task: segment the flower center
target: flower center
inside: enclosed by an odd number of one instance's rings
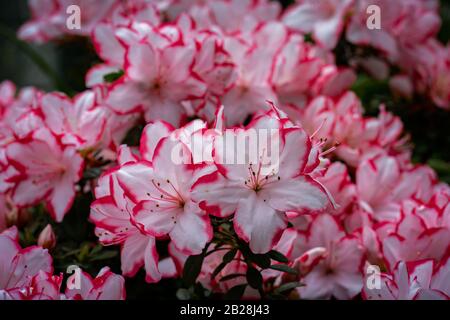
[[[246,187],[250,188],[256,192],[258,192],[262,190],[264,186],[273,182],[281,180],[281,176],[276,176],[273,170],[267,175],[262,174],[262,164],[260,161],[257,165],[249,164],[247,168],[249,173],[248,179],[246,179],[244,183]]]
[[[154,194],[146,193],[149,197],[158,202],[164,202],[172,204],[180,208],[184,208],[186,202],[184,198],[171,181],[168,179],[164,182],[156,180],[157,179],[152,179],[152,183],[159,194]]]

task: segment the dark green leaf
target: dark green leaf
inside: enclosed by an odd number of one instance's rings
[[[237,249],[233,249],[229,251],[223,256],[222,263],[221,263],[216,267],[211,276],[211,279],[213,279],[222,271],[225,266],[233,260],[237,252]]]
[[[120,70],[120,71],[107,74],[104,77],[104,81],[108,83],[111,83],[119,79],[124,75],[124,71]]]
[[[118,252],[116,251],[105,251],[98,254],[94,256],[94,257],[89,260],[92,261],[97,261],[106,260],[114,258],[118,255]]]
[[[255,289],[263,288],[262,287],[263,283],[263,279],[261,274],[257,269],[250,267],[249,267],[246,274],[247,281],[250,286]]]
[[[247,285],[245,284],[241,284],[243,285],[238,285],[233,287],[225,294],[224,299],[227,300],[240,300],[242,297],[245,291]]]
[[[205,298],[205,293],[206,295],[207,291],[200,282],[197,282],[194,287],[194,293],[198,298],[203,299]]]
[[[234,273],[235,274],[230,274],[221,278],[221,279],[218,281],[223,282],[234,279],[238,277],[243,277],[246,275],[242,274]]]
[[[247,243],[241,240],[239,240],[238,243],[239,243],[239,247],[240,251],[246,260],[247,259],[251,259],[251,257],[253,254],[250,249]]]
[[[97,245],[91,250],[90,255],[93,256],[94,256],[101,252],[103,248],[103,246],[99,244],[100,245]]]
[[[273,250],[272,250],[268,253],[270,257],[270,258],[276,261],[283,263],[287,263],[289,262],[288,258],[281,253],[277,251]]]
[[[251,260],[257,264],[257,265],[263,269],[265,269],[269,268],[271,263],[270,258],[267,254],[255,254],[251,256]]]
[[[273,293],[266,295],[267,300],[268,299],[273,300],[286,300],[287,298],[287,297],[281,294]]]
[[[303,285],[299,282],[290,282],[282,285],[276,289],[275,289],[274,293],[279,294],[287,291],[291,291],[291,290],[301,286]]]
[[[296,270],[287,266],[288,265],[282,264],[274,264],[276,265],[271,265],[270,268],[271,269],[284,272],[291,274],[296,275],[298,274]]]
[[[101,174],[102,174],[103,170],[102,168],[90,168],[86,170],[85,170],[83,174],[83,178],[87,180],[90,180],[98,178]]]
[[[314,44],[315,42],[313,38],[311,33],[307,33],[309,34],[305,34],[304,37],[304,42],[306,43],[310,43]]]
[[[204,258],[204,254],[203,253],[201,254],[188,257],[185,263],[183,273],[183,279],[186,285],[190,286],[194,284],[201,270]]]
[[[191,294],[188,289],[183,288],[179,288],[176,293],[176,297],[180,300],[190,300],[191,298]]]
[[[214,279],[217,275],[218,274],[220,273],[227,264],[228,263],[223,262],[221,263],[216,267],[211,275],[211,279]]]
[[[231,262],[234,258],[237,252],[237,249],[233,249],[231,250],[224,255],[223,259],[223,263],[227,264],[227,263]]]

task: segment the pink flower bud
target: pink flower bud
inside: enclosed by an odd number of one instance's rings
[[[392,90],[395,95],[409,99],[411,99],[413,95],[414,91],[414,87],[412,82],[407,75],[397,75],[392,77],[389,81],[389,85],[391,90]]]
[[[50,224],[48,224],[42,231],[39,236],[37,241],[38,245],[49,250],[54,248],[56,245],[56,237],[52,228]]]
[[[30,215],[27,209],[20,209],[14,204],[9,195],[6,195],[5,199],[3,200],[5,201],[4,206],[5,213],[4,217],[5,221],[4,221],[7,227],[16,226],[20,227],[27,224],[30,218]]]

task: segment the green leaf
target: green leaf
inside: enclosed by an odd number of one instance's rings
[[[227,264],[228,263],[223,262],[221,263],[216,267],[211,275],[211,279],[214,279],[223,269]]]
[[[231,262],[234,258],[237,252],[237,249],[233,249],[229,251],[224,255],[223,259],[223,263],[225,263],[226,264]]]
[[[287,273],[295,275],[299,274],[298,273],[295,269],[291,268],[284,264],[274,264],[276,265],[271,265],[270,268],[271,269]]]
[[[96,245],[91,251],[90,254],[91,256],[95,256],[96,255],[102,251],[104,247],[101,245],[100,244]]]
[[[315,42],[313,38],[311,33],[307,33],[309,34],[305,34],[304,37],[304,42],[307,43],[315,44]]]
[[[104,75],[104,80],[105,82],[110,83],[114,82],[119,79],[124,75],[124,71],[120,70],[121,71],[111,73]]]
[[[211,279],[213,279],[222,271],[225,266],[233,260],[237,252],[237,249],[233,249],[229,251],[223,256],[222,263],[221,263],[216,267],[211,276]]]
[[[240,300],[242,297],[244,293],[247,286],[246,284],[240,284],[242,285],[237,285],[233,287],[225,294],[224,299],[227,300]]]
[[[302,286],[303,285],[299,282],[290,282],[282,285],[276,289],[274,291],[275,294],[279,294],[288,291],[290,291],[298,287]]]
[[[289,261],[289,259],[281,253],[275,250],[271,250],[268,254],[269,254],[270,258],[276,261],[283,263],[288,263]]]
[[[84,261],[86,257],[88,257],[90,250],[90,244],[88,243],[84,243],[81,247],[79,252],[78,257],[77,257],[80,262]],[[98,256],[90,260],[94,261],[103,260],[102,258],[101,260],[101,255],[98,255]]]
[[[88,168],[83,174],[83,179],[90,180],[98,178],[102,174],[104,170],[101,168]]]
[[[437,158],[433,158],[428,160],[428,165],[434,169],[436,171],[441,174],[449,174],[450,172],[450,163]]]
[[[89,260],[92,261],[97,261],[106,260],[114,258],[118,255],[118,252],[116,251],[105,251],[98,254],[94,256],[94,257]]]
[[[221,279],[218,281],[223,282],[234,279],[240,277],[244,277],[247,275],[236,273],[232,274],[230,274],[221,278]]]
[[[250,267],[249,267],[246,274],[247,281],[250,286],[255,289],[259,289],[262,288],[263,283],[263,279],[261,274],[257,269]]]
[[[202,299],[206,298],[206,294],[208,293],[208,290],[204,288],[202,284],[199,282],[197,282],[194,287],[194,293],[197,298]]]
[[[191,298],[191,294],[188,289],[183,288],[181,288],[177,290],[176,295],[177,299],[182,300],[190,300]]]
[[[251,260],[257,264],[257,265],[263,269],[265,269],[269,268],[271,263],[270,258],[267,254],[255,254],[251,256]]]
[[[267,300],[268,299],[273,300],[286,300],[287,298],[287,297],[281,294],[273,293],[266,295]]]
[[[183,279],[185,284],[189,287],[193,285],[196,281],[197,278],[201,270],[204,258],[204,253],[203,253],[199,255],[189,256],[186,261],[184,266],[183,275]]]

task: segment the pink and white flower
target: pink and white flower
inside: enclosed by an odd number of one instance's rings
[[[312,33],[314,40],[327,49],[332,49],[336,46],[345,25],[345,16],[348,12],[354,1],[352,0],[327,0],[323,1],[305,0],[298,0],[297,4],[287,10],[282,18],[283,22],[288,26],[305,34]]]
[[[191,168],[186,163],[174,164],[173,151],[180,147],[185,156],[190,158],[189,151],[182,142],[173,141],[169,138],[163,138],[158,143],[150,163],[145,161],[123,165],[118,172],[118,180],[126,195],[137,205],[133,210],[133,220],[141,231],[155,237],[169,236],[173,243],[178,249],[187,254],[199,254],[212,236],[212,229],[207,215],[198,205],[191,201],[190,190],[197,178],[198,173],[195,168]]]
[[[276,20],[280,14],[281,10],[281,6],[277,3],[266,0],[216,0],[208,1],[200,0],[198,1],[189,1],[192,6],[188,12],[193,18],[199,29],[204,30],[208,30],[217,28],[227,34],[231,34],[239,32],[246,33],[250,33],[261,23]],[[174,1],[186,3],[188,1]]]
[[[450,299],[450,285],[448,275],[450,271],[449,256],[437,264],[432,260],[421,260],[413,262],[399,262],[391,274],[387,273],[380,273],[380,288],[370,288],[366,285],[363,290],[362,295],[364,299],[373,300],[446,300]]]
[[[72,35],[88,35],[97,23],[104,19],[118,2],[117,0],[107,0],[103,1],[87,0],[30,0],[29,4],[32,16],[32,19],[23,25],[19,31],[19,36],[23,39],[38,42],[45,42],[59,38],[67,34]],[[69,29],[66,24],[69,16],[66,11],[71,5],[75,5],[79,7],[81,15],[80,20],[80,29],[75,28]]]
[[[96,226],[95,232],[100,241],[103,245],[121,245],[121,257],[122,273],[126,276],[133,277],[144,265],[146,270],[146,281],[151,282],[157,282],[162,278],[158,266],[159,257],[156,248],[156,242],[155,238],[144,234],[132,223],[131,218],[132,203],[126,200],[124,193],[117,180],[117,168],[105,173],[99,180],[95,193],[97,199],[91,205],[91,212],[90,219]],[[119,157],[119,164],[131,163],[137,161],[126,148],[122,148]]]
[[[148,42],[132,44],[127,51],[126,78],[114,84],[110,91],[106,102],[114,111],[120,114],[127,114],[141,111],[145,113],[145,118],[149,121],[159,119],[167,121],[175,125],[179,125],[185,112],[181,103],[185,100],[201,98],[207,89],[205,84],[192,69],[197,50],[195,46],[176,43],[163,48],[159,48]]]
[[[286,249],[290,258],[299,269],[301,276],[300,280],[305,286],[296,289],[302,299],[328,299],[332,297],[339,299],[351,299],[361,291],[363,284],[362,268],[365,260],[364,250],[360,241],[355,235],[347,234],[337,219],[329,214],[322,214],[315,217],[306,231],[300,231],[288,230],[283,240],[291,238]]]
[[[360,206],[369,213],[378,221],[398,221],[401,214],[399,208],[402,201],[412,198],[421,199],[428,202],[432,195],[432,188],[436,180],[435,173],[429,168],[425,166],[418,166],[402,170],[399,163],[395,158],[384,155],[377,155],[364,161],[358,167],[356,173],[356,187]]]
[[[349,211],[357,197],[356,186],[352,183],[348,172],[348,168],[342,163],[338,162],[333,162],[326,170],[322,177],[317,177],[318,181],[323,184],[332,195],[334,199],[339,207],[334,209],[330,203],[328,212],[336,216],[341,216]]]
[[[104,267],[94,279],[86,272],[82,271],[71,276],[67,281],[68,286],[65,291],[65,298],[72,300],[125,300],[125,281],[122,276],[112,273],[108,267]],[[76,285],[79,280],[79,289]],[[77,276],[81,279],[76,279]]]
[[[400,261],[414,261],[426,259],[436,259],[438,261],[444,257],[450,248],[450,229],[445,226],[427,226],[417,211],[407,212],[404,211],[401,219],[398,223],[394,225],[394,230],[389,233],[382,241],[382,251],[387,265],[390,270]]]
[[[51,273],[53,270],[52,263],[52,259],[47,250],[36,246],[22,249],[18,243],[18,230],[14,227],[0,234],[0,246],[2,253],[0,260],[0,270],[3,270],[0,274],[0,299],[14,299],[19,297],[22,289],[32,284],[32,278],[37,275],[42,271]]]
[[[96,147],[102,141],[107,121],[107,109],[96,105],[96,94],[92,91],[87,91],[76,96],[73,101],[64,95],[57,93],[52,93],[42,96],[40,103],[40,109],[42,112],[44,122],[50,130],[58,136],[60,136],[63,143],[73,145],[80,149]]]
[[[74,147],[62,144],[61,140],[46,128],[43,128],[35,131],[27,137],[10,143],[6,148],[6,158],[8,162],[7,170],[12,173],[6,178],[6,182],[11,184],[11,199],[18,207],[26,207],[38,204],[39,202],[44,201],[47,205],[49,212],[56,221],[61,222],[73,203],[75,196],[75,184],[81,179],[83,168],[83,160]]]
[[[306,133],[301,128],[294,127],[290,128],[281,128],[270,136],[271,144],[279,144],[279,154],[278,163],[268,156],[268,147],[259,149],[252,160],[249,148],[245,150],[227,150],[223,139],[216,140],[214,146],[214,152],[216,171],[199,179],[193,187],[195,201],[199,203],[200,207],[212,215],[226,217],[234,214],[234,227],[238,235],[250,244],[250,248],[257,253],[264,253],[270,250],[280,238],[282,232],[287,226],[286,210],[300,213],[309,212],[319,212],[325,209],[328,204],[327,191],[308,174],[315,168],[313,167],[306,169],[308,163],[315,163],[316,167],[319,161],[310,160],[310,156],[315,157],[311,152],[311,143]],[[228,137],[238,141],[247,138],[253,128],[250,126],[244,129],[235,129],[229,132]],[[252,161],[245,164],[226,164],[226,154],[231,152],[235,157],[240,152],[244,152],[246,159]]]

